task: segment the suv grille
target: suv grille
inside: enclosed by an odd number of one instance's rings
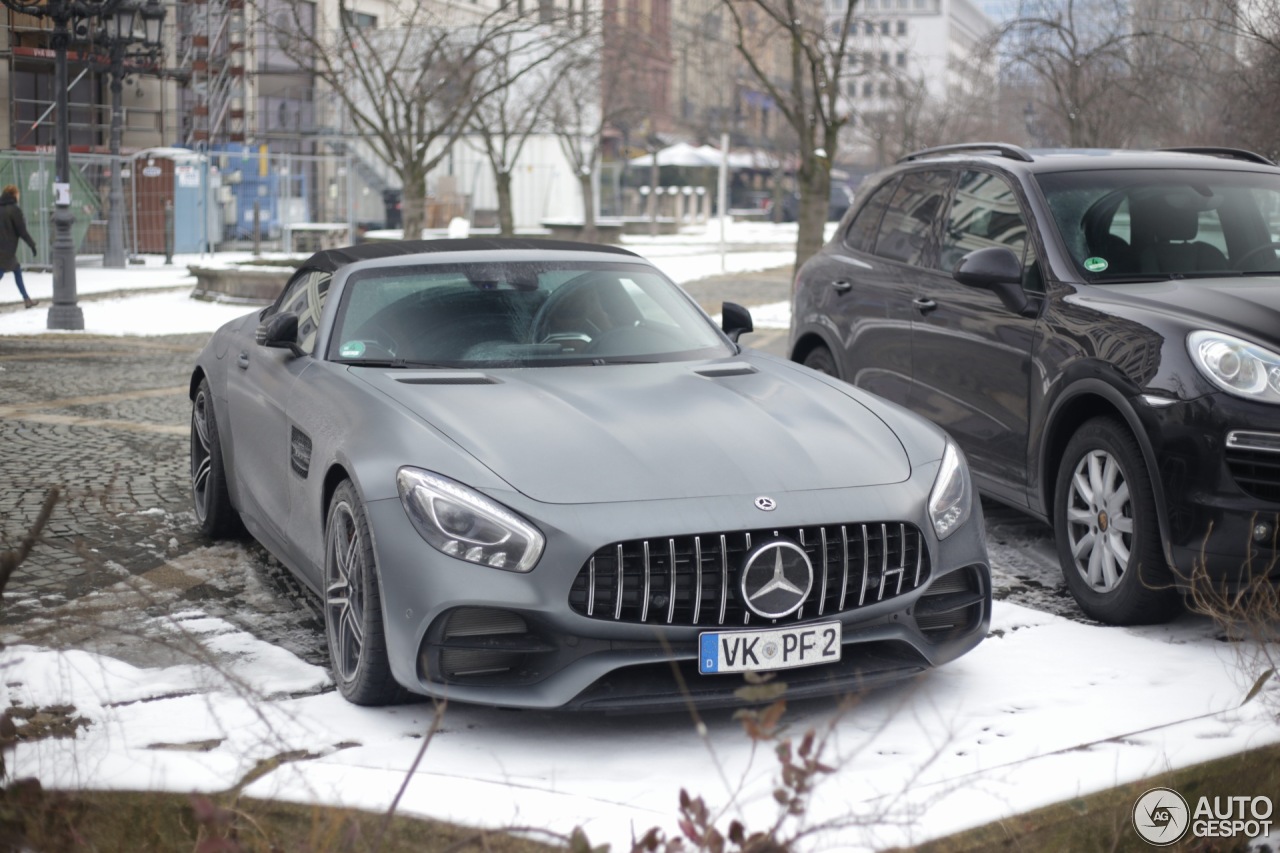
[[[717,533],[618,542],[596,550],[575,579],[568,600],[573,612],[599,620],[686,626],[748,625],[752,615],[741,601],[739,575],[753,542],[782,539],[799,545],[807,554],[815,572],[810,593],[797,612],[781,619],[794,621],[851,610],[915,590],[929,579],[929,562],[920,531],[913,524],[889,522]]]
[[[1268,450],[1259,450],[1227,447],[1226,457],[1229,470],[1241,490],[1252,497],[1271,502],[1280,502],[1280,453]]]

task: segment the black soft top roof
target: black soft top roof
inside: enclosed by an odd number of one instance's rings
[[[634,253],[618,247],[567,241],[513,238],[476,238],[472,239],[454,239],[379,241],[317,252],[299,266],[303,268],[332,272],[355,262],[403,255],[438,252],[465,252],[511,250],[585,251],[620,254],[635,257]]]

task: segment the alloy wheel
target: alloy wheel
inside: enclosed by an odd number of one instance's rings
[[[214,415],[207,396],[202,389],[196,396],[192,409],[191,477],[194,506],[197,517],[202,522],[207,518],[209,510],[209,491],[213,460],[210,441],[209,419]]]
[[[335,505],[331,515],[326,548],[326,588],[325,595],[326,619],[334,667],[345,682],[355,678],[360,665],[364,642],[364,592],[365,588],[363,546],[356,519],[349,503],[342,502]]]
[[[1128,570],[1133,545],[1134,523],[1129,484],[1117,460],[1108,451],[1092,450],[1083,456],[1074,469],[1069,488],[1066,515],[1069,546],[1077,570],[1091,588],[1100,593],[1110,593],[1117,588]]]

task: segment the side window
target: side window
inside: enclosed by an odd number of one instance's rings
[[[884,215],[875,245],[875,254],[882,257],[915,265],[921,264],[951,180],[951,173],[943,171],[910,172],[902,179]]]
[[[298,341],[301,348],[308,353],[312,353],[323,307],[331,279],[331,274],[317,271],[310,271],[291,280],[281,300],[279,311],[295,313],[298,317]]]
[[[888,206],[896,185],[896,180],[891,180],[875,190],[853,219],[844,237],[844,244],[851,249],[870,252],[884,212]]]
[[[1008,247],[1022,261],[1027,243],[1027,226],[1021,214],[1015,194],[1006,180],[994,174],[976,171],[966,171],[960,177],[943,234],[938,266],[948,272],[952,271],[964,255],[977,249],[995,246]]]

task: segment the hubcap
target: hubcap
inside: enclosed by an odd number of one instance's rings
[[[208,510],[208,492],[212,461],[211,455],[208,420],[212,415],[206,395],[200,391],[193,404],[192,413],[191,469],[193,500],[197,517],[202,521],[206,518]]]
[[[335,505],[327,537],[326,556],[326,622],[334,667],[344,682],[353,679],[359,666],[363,643],[364,569],[362,545],[354,515],[349,504],[343,502]]]
[[[1067,534],[1075,566],[1092,590],[1103,593],[1111,592],[1119,585],[1129,565],[1134,528],[1129,486],[1117,461],[1106,451],[1094,450],[1085,455],[1074,469],[1067,497]]]

